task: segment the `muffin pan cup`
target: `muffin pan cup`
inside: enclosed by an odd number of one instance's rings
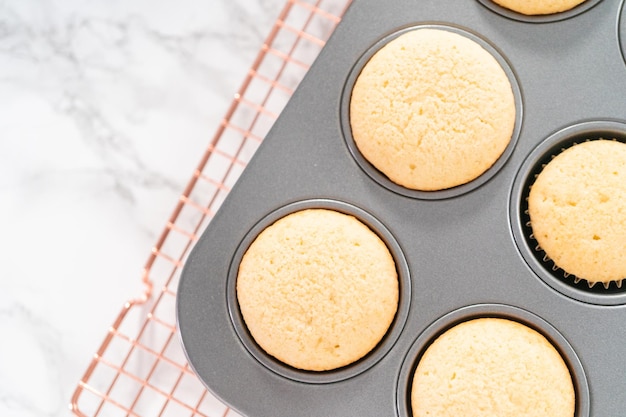
[[[542,334],[559,352],[570,372],[576,396],[576,415],[589,415],[589,389],[585,373],[581,363],[570,345],[558,331],[539,317],[522,309],[506,305],[494,304],[477,304],[471,306],[467,306],[451,312],[440,318],[421,333],[409,351],[400,371],[397,392],[397,407],[399,417],[411,417],[411,397],[412,383],[415,370],[424,352],[439,336],[455,326],[469,320],[484,318],[499,318],[518,322]]]
[[[296,202],[282,207],[271,213],[259,222],[244,239],[235,254],[229,271],[227,285],[227,302],[231,319],[241,341],[250,353],[263,365],[279,375],[298,381],[313,384],[319,384],[337,382],[353,377],[375,365],[392,347],[401,333],[407,318],[410,305],[411,281],[406,259],[398,243],[384,225],[368,213],[352,205],[340,201],[324,199],[314,199]],[[257,344],[247,329],[238,304],[236,287],[238,270],[240,262],[250,245],[261,232],[278,220],[292,213],[308,209],[328,209],[353,216],[377,234],[388,248],[395,262],[399,286],[399,297],[397,310],[394,319],[384,337],[368,354],[354,363],[331,371],[310,372],[293,368],[270,356]]]
[[[396,193],[410,197],[422,199],[444,199],[459,196],[481,186],[497,173],[502,166],[504,166],[515,148],[520,131],[523,118],[523,106],[521,92],[514,73],[506,60],[493,45],[476,34],[462,29],[456,25],[446,24],[425,23],[401,28],[381,39],[361,56],[353,68],[344,87],[341,101],[340,118],[344,138],[347,146],[355,160],[364,172],[381,185]],[[359,151],[352,134],[350,122],[350,114],[351,92],[363,68],[374,55],[388,43],[408,32],[420,29],[432,29],[446,31],[460,35],[475,42],[494,57],[506,75],[510,83],[516,110],[516,116],[510,141],[500,156],[485,172],[469,182],[454,187],[433,191],[424,191],[406,188],[392,181],[385,175],[374,167]]]
[[[576,417],[624,415],[626,404],[626,300],[614,294],[573,295],[544,278],[528,259],[516,216],[527,162],[554,133],[583,123],[610,122],[620,126],[626,122],[626,69],[619,37],[623,31],[623,3],[618,0],[603,0],[574,15],[552,22],[520,21],[501,15],[477,0],[401,1],[361,0],[354,2],[225,202],[197,243],[186,262],[177,295],[178,327],[189,363],[210,390],[238,412],[249,417],[336,416],[398,416],[398,391],[405,389],[398,381],[418,339],[423,338],[431,325],[452,312],[475,306],[505,306],[528,313],[556,332],[569,347],[564,356],[578,358],[575,384],[588,386],[589,396],[580,394]],[[375,361],[357,372],[346,366],[341,377],[326,379],[306,374],[287,375],[271,368],[242,341],[242,329],[234,324],[229,275],[238,251],[263,219],[286,206],[325,199],[344,204],[371,215],[391,235],[405,258],[409,279],[405,323],[390,337],[394,340]],[[519,87],[523,111],[518,138],[505,163],[491,177],[464,193],[434,199],[392,191],[366,174],[347,146],[341,112],[346,85],[360,58],[378,42],[407,27],[433,24],[453,27],[474,34],[492,45],[509,65]],[[500,307],[482,310],[480,314],[498,314]]]
[[[556,290],[572,298],[585,302],[603,305],[619,305],[626,304],[626,286],[622,281],[616,282],[591,284],[587,281],[570,274],[563,270],[549,258],[539,245],[533,235],[528,208],[527,200],[534,178],[550,160],[564,150],[583,142],[600,139],[613,140],[626,143],[626,123],[606,120],[599,120],[579,123],[565,128],[553,134],[536,147],[523,164],[517,176],[511,197],[510,213],[512,221],[513,232],[521,252],[529,265],[544,282]]]

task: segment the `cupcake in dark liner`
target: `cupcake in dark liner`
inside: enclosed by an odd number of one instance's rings
[[[397,409],[399,417],[481,415],[550,416],[589,417],[590,399],[586,374],[576,352],[564,336],[554,327],[539,316],[515,306],[500,304],[476,304],[459,308],[441,317],[421,332],[407,353],[400,370],[397,387]]]
[[[577,285],[586,285],[593,290],[617,292],[623,291],[623,282],[626,277],[626,144],[613,138],[609,140],[598,138],[594,140],[587,140],[553,152],[545,163],[539,165],[525,200],[527,206],[522,209],[529,244],[534,250],[537,258],[554,274]]]

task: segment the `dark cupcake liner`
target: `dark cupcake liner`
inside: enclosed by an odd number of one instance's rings
[[[561,130],[552,135],[532,151],[518,173],[513,189],[510,213],[515,240],[522,255],[537,275],[547,284],[558,291],[577,300],[602,305],[611,305],[626,304],[626,285],[622,285],[626,278],[607,283],[597,282],[590,282],[564,270],[553,261],[540,246],[534,236],[530,219],[527,200],[531,187],[539,173],[556,155],[577,144],[588,141],[602,139],[613,139],[626,143],[626,123],[618,121],[590,121],[576,124]]]

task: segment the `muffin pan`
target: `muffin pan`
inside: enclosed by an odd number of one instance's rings
[[[525,199],[535,175],[548,158],[576,142],[604,137],[626,142],[626,69],[624,47],[626,33],[624,3],[617,0],[588,0],[571,11],[551,16],[523,16],[503,10],[488,0],[442,0],[435,2],[400,0],[361,0],[354,2],[253,159],[190,254],[182,273],[177,302],[178,326],[189,363],[208,388],[232,408],[247,416],[410,416],[410,375],[421,353],[438,333],[461,321],[481,317],[505,317],[525,323],[545,335],[562,354],[571,372],[577,396],[576,417],[624,415],[626,402],[626,284],[590,287],[557,269],[538,250],[529,230]],[[351,141],[347,104],[354,79],[370,54],[401,32],[424,26],[453,30],[478,41],[500,61],[512,82],[517,108],[517,121],[511,145],[493,168],[471,183],[441,192],[416,192],[391,184],[361,157]],[[366,357],[352,365],[330,372],[307,372],[291,368],[266,355],[248,334],[236,303],[235,285],[238,262],[253,238],[271,222],[299,208],[330,208],[357,216],[383,239],[395,258],[400,280],[400,303],[396,318],[384,340]]]

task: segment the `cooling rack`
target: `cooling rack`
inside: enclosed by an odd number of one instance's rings
[[[146,289],[139,298],[127,302],[109,329],[103,342],[78,383],[71,400],[70,408],[77,416],[135,416],[139,417],[173,416],[233,417],[239,415],[223,404],[204,388],[187,363],[177,335],[175,312],[176,291],[182,267],[191,248],[211,220],[227,194],[242,172],[348,7],[351,0],[288,0],[281,12],[234,99],[151,252],[144,268],[142,279]]]

